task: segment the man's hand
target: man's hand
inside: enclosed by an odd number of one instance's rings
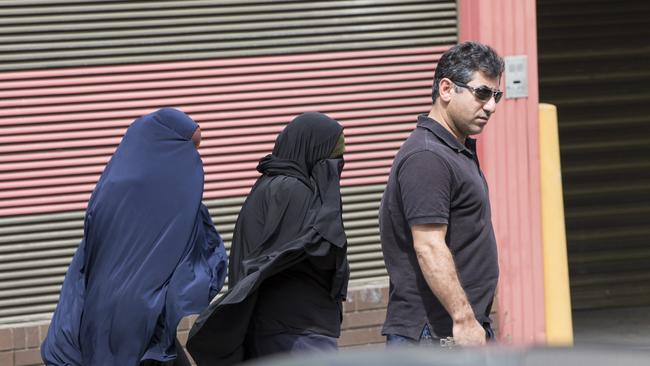
[[[484,329],[473,316],[465,321],[454,322],[452,330],[455,344],[461,346],[481,346],[486,344],[486,333]]]

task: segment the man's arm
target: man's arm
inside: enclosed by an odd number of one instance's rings
[[[412,225],[411,229],[415,250],[422,273],[429,287],[451,316],[453,321],[453,335],[456,343],[463,346],[484,345],[486,337],[485,330],[477,321],[471,306],[459,281],[453,257],[445,242],[445,237],[448,225],[440,224]]]

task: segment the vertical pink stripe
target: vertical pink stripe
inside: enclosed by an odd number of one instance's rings
[[[503,56],[528,55],[528,71],[529,97],[521,99],[506,99],[501,102],[487,129],[479,138],[481,159],[490,187],[494,225],[499,247],[501,274],[497,298],[499,338],[503,341],[516,344],[541,343],[545,341],[541,231],[538,140],[538,103],[535,4],[534,0],[496,0],[492,1],[460,0],[460,40],[477,40],[492,46]]]
[[[528,73],[529,79],[529,98],[535,102],[534,107],[527,109],[527,120],[535,122],[528,125],[533,129],[529,133],[534,135],[535,139],[530,139],[529,157],[536,163],[529,166],[529,171],[531,186],[530,191],[536,193],[529,196],[531,207],[531,215],[532,221],[531,226],[534,230],[531,237],[536,242],[534,255],[539,259],[533,262],[534,283],[543,287],[535,292],[536,296],[535,301],[538,307],[536,320],[535,341],[542,342],[546,340],[544,296],[543,288],[544,284],[544,278],[541,218],[541,189],[539,143],[539,103],[537,38],[536,6],[534,1],[525,1],[524,6],[526,24],[530,32],[529,38],[536,42],[528,45],[529,69]]]

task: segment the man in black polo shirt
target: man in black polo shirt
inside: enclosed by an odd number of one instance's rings
[[[380,208],[380,225],[383,254],[390,279],[389,302],[383,332],[389,345],[429,343],[452,335],[457,345],[481,345],[493,336],[489,315],[498,279],[497,248],[492,226],[487,184],[480,169],[474,140],[468,137],[482,131],[500,99],[499,80],[504,69],[503,61],[490,46],[466,41],[451,48],[441,57],[434,75],[432,94],[433,106],[430,112],[419,116],[416,128],[402,146],[395,158]]]

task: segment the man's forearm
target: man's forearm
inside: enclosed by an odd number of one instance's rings
[[[451,253],[445,243],[430,243],[415,243],[416,252],[421,271],[429,287],[451,316],[454,323],[474,320],[474,314],[466,295],[459,281],[454,261]]]
[[[453,320],[453,326],[452,333],[458,345],[465,346],[485,345],[485,331],[476,318],[464,290],[460,284],[454,260],[445,240],[447,226],[440,224],[430,224],[428,225],[416,225],[412,227],[412,231],[414,247],[422,273],[431,290],[448,312]]]

